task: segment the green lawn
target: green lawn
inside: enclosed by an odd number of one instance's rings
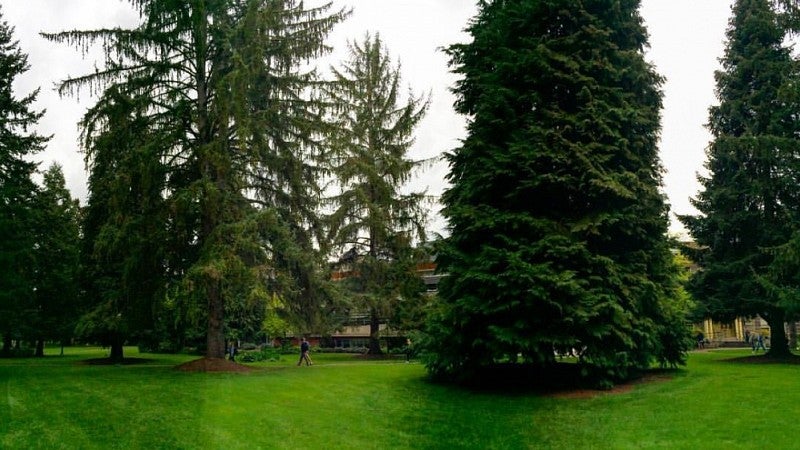
[[[139,355],[129,348],[126,355],[153,358],[148,364],[123,366],[90,366],[79,364],[82,359],[103,356],[103,350],[70,348],[65,357],[49,356],[42,359],[0,360],[0,448],[95,448],[390,449],[643,448],[799,448],[800,438],[794,433],[796,405],[800,405],[800,366],[729,363],[726,358],[748,354],[742,351],[713,351],[692,354],[687,369],[676,372],[670,380],[637,385],[625,393],[602,393],[589,398],[556,398],[527,393],[478,393],[427,383],[422,365],[400,361],[371,362],[340,355],[313,354],[314,367],[296,367],[293,355],[279,362],[253,364],[263,369],[249,374],[207,374],[178,372],[172,366],[189,359],[185,356]]]

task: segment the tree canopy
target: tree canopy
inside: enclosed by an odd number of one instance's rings
[[[366,35],[362,42],[349,43],[349,59],[338,68],[332,68],[334,79],[325,89],[333,107],[333,125],[330,135],[332,173],[341,190],[330,200],[334,211],[330,216],[332,243],[343,257],[339,265],[351,275],[343,281],[350,289],[355,309],[370,316],[370,353],[380,353],[379,325],[388,319],[404,300],[409,302],[419,295],[422,285],[416,269],[423,257],[411,246],[425,241],[425,193],[404,193],[403,189],[414,171],[425,163],[409,158],[408,152],[414,141],[413,132],[427,110],[428,101],[409,92],[407,98],[402,100],[400,68],[394,65],[379,36]]]
[[[37,187],[32,178],[37,166],[30,158],[41,150],[48,139],[30,130],[37,124],[43,113],[31,110],[39,90],[20,98],[15,96],[13,86],[17,78],[29,69],[27,57],[20,49],[13,37],[13,28],[0,18],[0,333],[3,339],[3,354],[9,354],[12,340],[28,337],[27,320],[34,311],[35,263],[35,219],[34,215]]]
[[[57,164],[53,164],[44,172],[42,186],[39,190],[34,207],[34,221],[32,230],[35,237],[34,253],[35,259],[34,281],[35,291],[32,313],[29,317],[31,328],[31,337],[36,340],[35,356],[43,356],[44,340],[59,341],[63,346],[72,337],[78,314],[80,253],[79,248],[80,207],[78,201],[72,198],[66,184],[62,168]]]
[[[676,274],[667,239],[667,206],[660,190],[662,169],[657,154],[662,79],[643,58],[648,39],[635,1],[554,2],[535,0],[481,1],[479,13],[468,26],[471,42],[448,47],[452,70],[462,78],[456,83],[456,110],[469,118],[468,135],[461,146],[448,155],[451,186],[442,197],[450,234],[438,251],[439,270],[446,275],[440,286],[441,306],[430,327],[428,369],[435,375],[463,377],[497,363],[519,361],[538,366],[553,364],[556,352],[578,352],[584,372],[604,383],[624,377],[656,360],[669,366],[684,361],[686,345],[685,310],[675,305]]]
[[[250,300],[265,303],[267,298],[255,299],[259,286],[282,293],[302,291],[291,276],[280,276],[292,269],[287,261],[303,253],[296,248],[310,248],[313,235],[300,230],[314,230],[318,192],[316,159],[322,152],[319,142],[320,106],[309,93],[317,77],[304,63],[328,50],[323,40],[332,27],[346,16],[346,11],[332,11],[330,2],[310,9],[297,0],[193,0],[185,2],[131,0],[143,20],[133,29],[74,30],[44,35],[50,40],[83,48],[100,43],[106,55],[105,66],[92,73],[66,79],[59,85],[60,92],[69,94],[86,87],[105,94],[112,90],[124,97],[144,102],[141,109],[148,133],[159,145],[154,159],[165,163],[165,200],[172,215],[161,227],[174,226],[183,233],[178,265],[167,269],[177,278],[173,292],[186,300],[206,323],[206,356],[220,359],[225,353],[225,311]],[[104,115],[115,96],[103,95],[82,123],[87,144],[112,128]]]
[[[800,205],[797,189],[800,171],[799,147],[796,138],[800,125],[796,114],[800,98],[797,94],[799,66],[784,42],[787,32],[770,0],[737,0],[727,32],[727,44],[721,70],[716,73],[718,105],[710,108],[708,127],[714,137],[707,151],[708,176],[699,177],[703,189],[692,202],[701,214],[681,217],[700,249],[692,255],[702,268],[691,280],[690,289],[709,316],[726,319],[741,316],[761,315],[769,323],[772,335],[770,354],[788,354],[784,328],[787,305],[770,285],[771,274],[776,273],[775,250],[785,245],[798,230]]]

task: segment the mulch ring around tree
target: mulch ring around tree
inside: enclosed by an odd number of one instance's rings
[[[236,373],[245,373],[259,370],[258,369],[240,364],[223,358],[203,358],[191,361],[176,366],[176,370],[187,372],[213,372]]]
[[[601,395],[613,395],[631,392],[635,386],[654,383],[662,382],[671,380],[673,377],[667,373],[663,372],[655,372],[646,374],[640,378],[616,385],[610,389],[603,390],[597,389],[567,389],[544,394],[548,397],[562,399],[583,399],[592,398]]]
[[[259,369],[243,365],[221,358],[202,358],[181,364],[175,367],[178,370],[186,372],[214,372],[237,373],[245,373],[259,370]],[[123,365],[123,366],[144,364],[156,362],[154,359],[142,358],[125,358],[121,361],[106,357],[104,358],[93,358],[80,361],[76,364],[98,366]]]

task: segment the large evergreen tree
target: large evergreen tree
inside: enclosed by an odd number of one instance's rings
[[[60,165],[54,163],[43,175],[43,184],[36,198],[33,229],[35,235],[34,306],[32,313],[31,335],[36,339],[35,356],[43,356],[45,340],[59,340],[63,345],[72,337],[78,315],[79,275],[79,234],[80,210],[78,202],[71,197]]]
[[[442,197],[451,234],[439,249],[437,260],[444,277],[440,285],[441,306],[431,322],[428,369],[435,375],[466,376],[500,361],[520,361],[542,367],[554,362],[555,351],[577,351],[584,371],[601,384],[630,375],[631,370],[646,368],[653,360],[672,365],[682,362],[686,351],[684,312],[675,302],[675,270],[667,243],[667,207],[660,188],[662,170],[657,154],[662,79],[642,56],[648,41],[636,0],[597,0],[574,2],[546,0],[498,0],[480,2],[479,12],[467,29],[473,41],[448,48],[453,70],[462,77],[455,86],[457,111],[469,117],[468,136],[449,157],[451,186]]]
[[[3,339],[3,354],[10,352],[12,338],[20,339],[33,307],[34,267],[35,260],[33,252],[35,241],[32,209],[35,201],[36,186],[31,177],[37,166],[28,158],[41,150],[47,139],[30,131],[44,113],[32,111],[31,107],[39,90],[21,98],[14,96],[13,85],[16,78],[28,70],[27,56],[22,53],[13,37],[13,29],[4,21],[0,21],[0,333]]]
[[[421,282],[415,271],[420,255],[411,248],[414,239],[425,241],[423,200],[425,193],[404,193],[402,189],[413,173],[423,162],[409,159],[408,151],[413,142],[413,131],[425,113],[429,102],[410,93],[407,99],[401,103],[400,68],[394,65],[379,37],[367,35],[362,43],[349,43],[350,57],[339,69],[333,68],[334,80],[328,90],[332,103],[337,106],[334,116],[335,129],[331,132],[333,171],[342,191],[332,199],[335,211],[331,216],[334,245],[348,256],[343,261],[352,275],[344,280],[353,296],[356,311],[368,314],[370,325],[369,353],[380,353],[379,325],[386,322],[400,301],[419,294]]]
[[[298,0],[194,0],[179,2],[164,0],[130,0],[140,13],[143,22],[134,29],[77,30],[45,35],[52,40],[82,47],[101,42],[107,55],[105,67],[97,72],[65,80],[59,89],[67,94],[81,87],[112,88],[130,98],[149,98],[147,117],[151,130],[161,141],[161,158],[168,163],[169,208],[183,214],[172,220],[186,225],[186,245],[182,252],[186,268],[178,273],[182,280],[180,291],[204,304],[198,309],[206,321],[206,357],[223,358],[225,349],[224,322],[227,303],[245,297],[258,285],[282,280],[272,286],[293,293],[304,288],[285,284],[292,277],[280,277],[280,272],[309,266],[284,262],[301,253],[295,246],[312,246],[297,239],[313,239],[297,230],[314,229],[317,191],[315,158],[319,151],[317,103],[307,95],[316,75],[306,69],[306,61],[328,50],[322,39],[346,14],[342,11],[330,13],[330,2],[310,9]]]
[[[716,73],[718,105],[710,108],[708,126],[714,138],[707,151],[708,176],[699,177],[704,190],[692,202],[701,214],[681,218],[699,247],[694,257],[702,268],[691,280],[691,290],[710,316],[722,319],[760,314],[769,323],[772,335],[770,353],[777,356],[789,354],[783,323],[787,320],[785,299],[770,287],[771,274],[781,271],[775,267],[774,249],[787,243],[800,224],[800,197],[796,194],[800,177],[800,148],[797,141],[800,124],[797,115],[800,98],[797,94],[799,67],[788,48],[783,44],[786,34],[770,0],[740,0],[735,3],[727,34],[727,44],[721,70]]]
[[[163,194],[166,182],[166,169],[162,161],[162,140],[150,131],[150,125],[145,115],[149,99],[133,100],[122,95],[114,89],[109,89],[101,100],[86,116],[87,131],[85,144],[87,165],[90,169],[88,203],[84,213],[83,232],[84,297],[82,307],[83,316],[77,328],[82,338],[109,346],[111,360],[123,359],[123,344],[129,339],[140,336],[153,328],[153,312],[164,295],[166,272],[166,209]],[[96,133],[90,127],[101,124],[103,130]]]

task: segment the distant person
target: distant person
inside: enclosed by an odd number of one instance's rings
[[[406,359],[405,363],[409,363],[413,355],[413,344],[410,338],[406,339],[405,353]]]
[[[313,363],[310,358],[309,354],[310,346],[306,338],[302,338],[302,341],[300,347],[300,359],[297,364],[299,367],[304,360],[307,366],[313,365]]]
[[[237,353],[237,351],[236,347],[234,343],[231,343],[229,350],[229,360],[231,361],[235,361],[235,357]]]
[[[764,338],[760,333],[756,332],[751,335],[752,350],[755,354],[759,349],[766,351],[764,344]]]
[[[697,337],[696,335],[697,344],[697,348],[700,349],[704,349],[705,339],[704,335],[702,332],[698,332]]]
[[[758,349],[759,348],[766,352],[766,348],[764,343],[764,339],[765,339],[763,335],[759,334],[757,342],[757,345],[756,352]]]

